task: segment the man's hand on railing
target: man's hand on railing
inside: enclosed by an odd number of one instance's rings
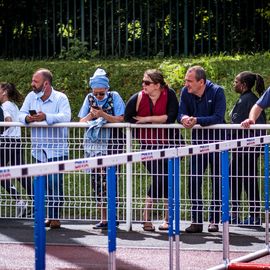
[[[181,122],[185,128],[191,128],[195,125],[197,124],[197,118],[195,117],[184,116],[181,121]]]
[[[242,123],[241,121],[241,126],[245,128],[250,128],[250,124],[251,125],[255,124],[255,121],[251,119],[248,119],[244,120]]]

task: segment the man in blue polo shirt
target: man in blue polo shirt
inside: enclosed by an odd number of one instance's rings
[[[182,89],[177,120],[180,123],[186,128],[192,128],[197,124],[203,126],[226,123],[224,117],[226,109],[226,102],[223,88],[206,79],[206,74],[204,69],[200,66],[194,66],[189,68],[185,76],[185,87]],[[203,228],[203,217],[202,213],[203,209],[202,186],[203,182],[203,175],[209,163],[211,165],[212,195],[212,199],[209,218],[210,224],[208,227],[208,232],[217,232],[220,219],[220,166],[219,153],[211,153],[191,156],[190,165],[190,172],[189,191],[192,207],[192,222],[185,232],[192,233],[202,232]],[[192,144],[204,144],[218,141],[224,139],[223,133],[219,130],[197,129],[192,129]]]

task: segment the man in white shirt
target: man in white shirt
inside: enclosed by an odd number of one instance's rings
[[[71,110],[67,95],[55,90],[52,86],[52,73],[47,69],[39,69],[33,74],[31,86],[32,86],[32,91],[27,95],[21,108],[20,121],[23,123],[43,122],[49,125],[57,123],[68,122],[71,120]],[[68,128],[39,127],[35,127],[31,129],[32,143],[32,154],[37,162],[46,162],[59,161],[68,159]],[[45,226],[53,229],[61,226],[59,219],[61,208],[63,204],[63,174],[54,174],[52,175],[48,175],[47,184],[47,199],[49,203],[49,214],[48,218],[45,222]]]

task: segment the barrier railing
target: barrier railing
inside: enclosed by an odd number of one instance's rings
[[[108,138],[104,155],[109,152],[117,154],[158,149],[173,148],[202,142],[191,138],[191,131],[185,129],[180,125],[176,124],[166,125],[133,125],[126,123],[106,124],[103,129],[113,132],[113,141]],[[166,176],[167,172],[160,170],[149,172],[145,161],[139,161],[135,163],[127,163],[117,167],[117,200],[118,206],[117,217],[120,222],[126,222],[127,228],[131,230],[132,222],[143,222],[143,214],[145,198],[153,177]],[[95,185],[99,179],[91,176],[90,170],[64,172],[63,177],[64,187],[62,201],[55,201],[56,205],[62,203],[62,220],[82,220],[92,222],[100,220],[101,207],[98,202],[106,199],[104,193],[98,194],[95,190]],[[262,222],[262,213],[259,206],[264,206],[263,195],[263,150],[259,147],[254,147],[250,144],[244,149],[240,147],[230,151],[230,160],[235,159],[235,167],[229,169],[231,177],[239,182],[242,187],[245,183],[245,177],[255,179],[249,182],[258,184],[258,195],[250,188],[250,196],[254,198],[253,206],[249,205],[247,196],[236,194],[237,202],[232,198],[230,203],[234,205],[234,212],[239,215],[238,224],[243,222],[252,207],[257,208],[260,219]],[[20,181],[12,180],[13,185],[17,190],[19,195],[27,204],[27,216],[19,215],[20,204],[17,211],[16,205],[17,201],[16,194],[10,193],[3,187],[0,192],[0,218],[32,218],[32,208],[33,204],[31,183],[24,188],[21,184],[24,178],[16,178]],[[216,125],[205,128],[195,126],[192,130],[195,136],[200,135],[207,143],[233,137],[237,139],[243,136],[261,135],[266,133],[270,125],[255,125],[253,129],[245,130],[238,125]],[[84,149],[89,146],[85,139],[86,130],[89,126],[85,123],[66,123],[49,126],[49,128],[69,128],[68,143],[69,159],[83,158],[89,153]],[[43,128],[45,135],[48,125],[37,123],[25,126],[19,123],[0,123],[0,126],[20,126],[22,130],[21,144],[10,144],[5,138],[1,137],[0,152],[8,146],[16,150],[20,149],[26,163],[33,163],[31,151],[33,147],[30,131],[37,127]],[[190,178],[196,174],[190,171],[190,156],[181,157],[181,201],[180,205],[181,213],[181,220],[191,221],[191,200],[188,193]],[[209,209],[212,203],[211,176],[221,178],[220,171],[212,173],[207,169],[201,176],[203,180],[202,186],[203,190],[203,208],[205,220],[209,219]],[[160,197],[152,204],[150,220],[157,221],[164,219],[164,212],[167,202]],[[250,164],[259,174],[240,175],[240,170],[246,166],[243,162]],[[163,130],[169,130],[167,144],[162,143]],[[140,137],[147,128],[148,141],[144,142]],[[49,203],[47,199],[45,216],[48,214]],[[217,137],[208,138],[209,133],[213,133]],[[151,163],[158,168],[160,163]],[[245,157],[247,151],[251,152],[249,156]],[[220,137],[223,132],[224,138]],[[241,180],[236,179],[240,176]]]
[[[175,233],[176,239],[176,267],[179,268],[179,223],[180,219],[178,215],[179,213],[178,193],[179,189],[177,185],[178,175],[178,167],[181,171],[181,165],[177,163],[180,157],[196,155],[203,153],[222,152],[222,193],[223,197],[222,206],[222,219],[224,228],[223,232],[224,242],[224,252],[223,259],[225,263],[213,269],[226,269],[228,265],[236,260],[230,262],[228,245],[229,245],[228,231],[229,213],[229,183],[228,178],[229,172],[228,168],[229,164],[229,159],[228,150],[237,148],[268,144],[270,143],[270,136],[261,136],[252,138],[200,145],[190,146],[175,148],[123,154],[99,157],[69,160],[58,162],[51,162],[49,167],[46,163],[4,167],[0,169],[0,180],[15,178],[23,176],[36,176],[57,173],[62,173],[66,171],[77,171],[102,167],[112,167],[117,165],[144,161],[146,156],[148,160],[165,159],[169,159],[169,211],[170,215],[169,222],[170,252],[170,269],[173,269],[172,241],[172,237]],[[116,247],[115,244],[116,231],[115,220],[115,190],[109,187],[110,193],[108,194],[109,200],[109,235],[109,259],[109,269],[115,269],[115,259],[114,255]],[[266,217],[266,230],[269,230],[268,216],[269,210],[268,179],[269,175],[268,170],[269,150],[268,146],[265,146],[265,159],[267,163],[265,163],[265,188],[267,188],[265,193]],[[269,254],[269,241],[267,231],[266,236],[266,249],[241,258],[237,261],[242,261],[251,260]],[[44,244],[43,247],[36,247],[36,269],[42,269],[43,265],[45,266],[43,250]],[[35,233],[39,234],[40,239],[45,239],[44,234],[44,224],[38,224],[38,217],[41,221],[44,216],[39,217],[35,214]],[[115,169],[110,169],[107,180],[108,184],[112,183],[114,187]],[[43,194],[37,187],[34,192]],[[42,209],[42,206],[42,194],[39,204]],[[36,245],[44,242],[42,241],[36,241]],[[35,201],[36,211],[39,209]],[[35,181],[40,182],[39,177]],[[39,227],[43,227],[40,231]]]
[[[265,184],[264,188],[265,192],[265,218],[266,222],[265,229],[265,248],[257,251],[232,260],[230,260],[229,251],[229,212],[230,214],[229,205],[229,175],[228,164],[229,162],[228,151],[222,152],[222,187],[222,212],[223,234],[223,264],[210,268],[208,270],[241,269],[269,269],[270,265],[258,264],[248,265],[241,262],[249,262],[270,254],[269,233],[269,145],[267,144],[264,146],[265,160],[264,164],[265,168]]]

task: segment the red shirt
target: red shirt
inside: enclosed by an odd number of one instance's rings
[[[167,88],[164,88],[161,93],[154,106],[149,96],[144,92],[146,91],[142,91],[142,97],[138,108],[137,115],[142,117],[155,115],[154,116],[166,115],[167,114],[168,92]],[[167,142],[168,134],[167,130],[163,129],[147,128],[142,128],[137,130],[137,137],[145,144],[164,144]]]

